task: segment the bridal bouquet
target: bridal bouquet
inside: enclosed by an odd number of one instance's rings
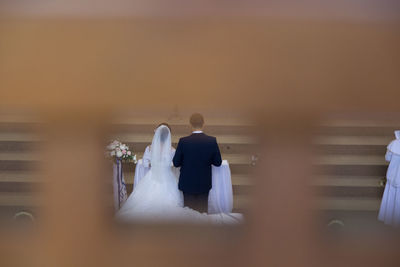
[[[107,146],[107,150],[106,155],[117,160],[118,159],[127,162],[132,162],[137,163],[136,155],[132,153],[127,145],[120,142],[116,140],[114,140]]]

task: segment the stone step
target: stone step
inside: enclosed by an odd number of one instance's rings
[[[316,136],[314,142],[318,147],[321,153],[326,154],[333,154],[337,155],[341,154],[378,155],[385,153],[387,144],[393,139],[392,133],[388,133],[391,135],[381,136],[356,136],[346,135],[342,136],[328,135],[322,135]],[[224,126],[213,126],[219,128],[217,136],[222,153],[250,153],[256,151],[257,145],[255,138],[248,134],[245,129],[241,129],[240,133],[236,133],[230,129],[225,129]],[[40,137],[32,133],[8,132],[0,132],[0,151],[27,151],[41,147],[39,143],[43,141]],[[144,132],[124,133],[115,134],[115,137],[128,144],[133,147],[136,151],[140,151],[144,150],[146,146],[150,144],[152,137],[152,130],[147,128]],[[173,139],[175,147],[180,135],[174,135]],[[144,125],[134,125],[138,130]]]
[[[318,187],[312,187],[314,188],[314,192],[317,196],[332,197],[353,197],[381,199],[383,195],[384,189],[385,188],[379,187],[325,187],[320,187],[316,186]]]
[[[350,197],[320,197],[318,200],[318,204],[317,209],[328,210],[338,210],[347,211],[351,210],[368,211],[375,211],[379,209],[380,204],[381,200],[374,198],[368,198],[362,197],[358,198]],[[29,192],[0,192],[0,206],[38,206],[42,204],[40,198],[40,194]],[[238,194],[234,198],[235,207],[243,209],[243,208],[248,207],[246,203],[247,203],[252,199],[247,195]]]
[[[322,175],[322,176],[315,177],[312,179],[310,185],[318,187],[354,187],[367,188],[383,188],[381,182],[384,177],[376,176],[326,176]],[[0,171],[0,183],[42,183],[43,181],[38,174],[30,172],[20,172]],[[252,176],[241,174],[232,174],[232,185],[239,186],[255,186]],[[126,184],[133,184],[134,173],[124,171],[124,176]]]
[[[0,141],[0,153],[24,152],[31,152],[38,151],[42,148],[42,143],[38,142],[24,141]]]
[[[222,156],[223,160],[227,160],[230,166],[231,165],[250,165],[251,163],[251,155],[237,154],[222,154]],[[137,158],[140,159],[143,157],[143,153],[137,153]],[[0,159],[1,161],[1,156]]]
[[[0,211],[5,208],[12,209],[16,211],[27,210],[31,210],[33,211],[43,206],[43,200],[41,200],[39,196],[31,193],[22,193],[20,192],[16,193],[2,192],[0,195]],[[234,199],[234,209],[237,213],[237,211],[243,211],[248,208],[249,198],[245,196],[237,195]]]
[[[0,131],[0,142],[39,142],[43,140],[39,135],[28,132],[8,132]]]
[[[319,155],[372,155],[379,156],[383,158],[384,158],[385,155],[387,150],[385,146],[371,145],[317,145],[314,151]]]
[[[352,197],[320,197],[317,203],[317,209],[321,210],[338,211],[375,211],[379,210],[381,200],[376,198],[370,198],[358,197],[360,198]]]
[[[38,168],[40,162],[40,154],[32,152],[0,152],[0,171],[25,171],[34,170]],[[225,153],[227,154],[223,154],[223,159],[228,160],[231,167],[231,172],[238,172],[242,173],[248,171],[250,167],[251,161],[251,155],[235,154]],[[134,172],[134,163],[123,163],[124,169],[131,172]],[[142,153],[137,153],[138,158],[142,158]]]
[[[361,192],[356,195],[363,195],[367,196],[374,192],[374,193],[379,192],[379,195],[376,197],[380,197],[382,193],[384,188],[376,181],[372,182],[368,182],[368,184],[359,183],[357,186],[351,178],[349,181],[334,184],[324,184],[312,185],[318,190],[323,190],[323,195],[328,195],[326,190],[328,189],[335,193],[330,193],[330,195],[334,195],[338,196],[343,195],[350,195],[354,196],[355,192]],[[13,181],[8,177],[5,181],[0,181],[0,192],[9,192],[36,191],[40,188],[41,182],[37,181],[32,181],[32,179],[28,178],[27,181],[23,181],[19,180]],[[232,184],[234,188],[234,194],[250,194],[251,189],[256,185],[244,176],[233,175],[232,178]],[[133,185],[132,181],[133,177],[129,176],[125,176],[127,185],[131,192]],[[244,179],[242,181],[238,179]]]
[[[382,114],[378,114],[378,116],[370,116],[369,118],[361,117],[362,116],[351,117],[347,114],[340,118],[329,118],[321,121],[319,126],[326,127],[355,127],[362,128],[360,127],[379,128],[385,128],[383,127],[392,128],[400,128],[399,114],[392,114],[389,116]]]
[[[33,115],[31,111],[24,112],[18,111],[9,111],[1,110],[0,113],[0,124],[4,124],[8,123],[15,124],[31,124],[44,123],[42,122],[44,121],[39,118],[38,114],[34,114]]]
[[[377,222],[378,212],[377,210],[366,210],[362,211],[348,210],[325,210],[327,211],[320,210],[316,215],[319,219],[323,221],[327,224],[333,220],[338,220],[342,221],[345,225],[352,224],[359,227],[367,222]]]
[[[372,212],[377,213],[379,209],[381,201],[380,199],[372,198],[367,198],[343,197],[320,197],[316,203],[315,209],[316,211],[333,212]],[[250,204],[251,198],[246,195],[238,195],[234,197],[234,210],[239,211],[243,211],[248,210]]]
[[[245,211],[249,209],[251,203],[251,199],[249,196],[243,195],[235,195],[233,199],[233,212],[241,212]]]
[[[317,150],[318,154],[323,155],[372,155],[384,157],[386,150],[386,146],[368,145],[318,145]],[[38,151],[41,147],[41,142],[19,141],[0,141],[0,153],[27,152],[31,152]],[[248,144],[228,143],[222,142],[218,144],[222,154],[223,153],[232,153],[237,154],[241,153],[250,154],[257,154],[257,144]],[[149,142],[124,142],[133,150],[139,153],[144,151],[149,144]],[[172,146],[177,147],[176,142]]]
[[[238,135],[222,134],[217,136],[217,139],[221,153],[244,153],[248,154],[253,153],[258,149],[253,137],[242,135]],[[124,134],[113,136],[118,140],[128,145],[132,149],[138,153],[143,152],[147,146],[151,144],[153,138],[152,134]],[[174,136],[172,142],[172,144],[176,149],[178,140],[182,136]]]
[[[252,177],[249,175],[232,174],[231,178],[233,183],[231,184],[241,186],[239,185],[248,186],[254,185],[254,183]]]
[[[364,211],[377,212],[379,209],[381,200],[373,198],[372,199],[368,198],[356,198],[344,197],[340,198],[336,197],[323,197],[318,200],[318,204],[315,208],[320,211],[329,211],[329,212],[333,211],[337,212],[348,211]],[[234,210],[247,210],[249,206],[251,200],[248,196],[244,195],[237,195],[234,199]]]
[[[318,146],[350,146],[363,148],[363,146],[370,147],[375,146],[381,149],[385,148],[394,138],[390,136],[383,137],[379,136],[316,136],[314,139],[314,143]],[[217,135],[218,143],[221,145],[256,145],[257,143],[255,138],[250,135],[240,134],[233,134],[228,132]],[[19,142],[30,143],[41,142],[44,140],[37,135],[29,133],[8,133],[0,132],[0,142],[4,144],[8,142],[17,144]],[[150,133],[122,133],[116,134],[112,137],[124,143],[146,145],[150,145],[154,134]],[[176,145],[180,137],[185,135],[174,135],[172,142]]]
[[[360,218],[360,214],[367,214],[368,218],[372,220],[376,220],[380,204],[380,200],[336,198],[326,198],[320,200],[320,204],[315,210],[324,215],[319,219],[323,219],[327,222],[334,219],[339,220],[343,220],[345,223],[355,219]],[[7,213],[10,217],[17,212],[22,211],[28,211],[35,214],[43,205],[43,201],[40,201],[38,197],[33,196],[30,194],[15,193],[9,194],[0,193],[0,216],[1,216]],[[251,199],[245,196],[238,195],[234,198],[233,205],[233,212],[238,212],[242,213],[248,211]]]
[[[232,186],[232,190],[234,198],[241,195],[251,195],[254,189],[254,186],[250,185],[237,185],[233,184]],[[5,192],[27,192],[29,191],[24,188],[21,188],[21,190],[15,190],[15,187],[11,187],[11,185],[10,184],[11,189]],[[126,186],[128,195],[130,195],[132,193],[133,189],[133,184],[129,183],[127,183]],[[0,185],[0,193],[5,191],[3,191],[1,189],[1,182]]]
[[[328,197],[324,196],[319,198],[317,202],[317,210],[336,211],[377,211],[379,208],[381,199],[377,198],[355,197]],[[41,205],[40,196],[39,194],[35,194],[31,192],[0,192],[0,207],[6,206],[13,207],[11,206],[26,207],[36,207]],[[234,209],[243,211],[247,209],[250,201],[251,201],[251,195],[247,194],[234,194]]]
[[[368,146],[372,145],[379,146],[387,146],[394,138],[394,136],[346,136],[340,135],[342,136],[319,136],[315,137],[314,142],[315,144],[320,145],[349,145]]]
[[[386,152],[386,147],[394,138],[390,136],[386,137],[372,136],[317,136],[314,141],[316,145],[317,152],[322,155],[344,155],[355,156],[357,155],[374,156],[374,155],[383,158]]]
[[[379,155],[325,155],[321,156],[316,159],[316,164],[319,165],[341,165],[343,166],[354,165],[365,166],[363,165],[370,166],[387,166],[388,164],[385,160],[385,158]]]
[[[315,165],[339,165],[348,166],[348,165],[387,166],[388,164],[382,156],[372,155],[324,155],[315,159]],[[0,152],[0,161],[40,161],[40,154],[32,152]],[[251,155],[237,154],[223,154],[223,159],[226,159],[231,165],[236,164],[251,164]],[[138,158],[142,158],[143,154],[142,152],[136,154]]]
[[[0,171],[0,183],[6,183],[10,182],[17,183],[42,183],[43,181],[39,174],[33,172],[13,171]],[[237,185],[252,185],[252,178],[247,175],[241,174],[232,174],[232,184]],[[134,173],[132,172],[124,171],[124,176],[126,183],[131,184],[133,183]]]
[[[0,161],[30,161],[39,162],[41,159],[41,155],[40,153],[30,152],[20,152],[17,151],[13,152],[0,152]]]
[[[328,136],[371,136],[390,137],[394,138],[394,131],[400,129],[400,125],[396,126],[381,126],[377,127],[371,126],[327,126],[321,125],[315,130],[315,135]]]
[[[0,195],[0,206],[9,206],[30,207],[37,207],[42,205],[43,204],[41,200],[40,199],[40,194],[36,194],[29,192],[1,192]]]
[[[233,163],[230,161],[230,168],[232,175],[238,174],[243,175],[249,174],[252,170],[254,167],[251,165],[246,161],[245,161],[241,163],[239,162]],[[135,165],[132,163],[123,163],[123,168],[124,172],[131,173],[131,175],[133,175],[135,170]],[[227,157],[223,156],[224,159],[231,160]]]
[[[378,176],[385,177],[387,170],[387,165],[318,165],[314,170],[314,174],[319,175],[344,176]]]
[[[312,179],[311,185],[313,186],[315,194],[319,196],[332,197],[366,197],[370,198],[381,199],[383,194],[384,189],[384,185],[382,183],[383,178],[378,176],[319,176]]]
[[[25,172],[17,171],[19,172],[7,171],[0,171],[0,183],[6,183],[10,182],[17,183],[39,183],[43,182],[43,178],[42,180],[39,175],[32,172]]]
[[[333,176],[324,175],[320,176],[314,177],[311,183],[313,186],[334,187],[381,187],[381,181],[383,177],[379,176]]]
[[[246,186],[253,185],[252,178],[247,175],[241,174],[232,174],[231,177],[233,186],[234,185],[242,185]],[[133,184],[134,174],[135,173],[129,172],[125,172],[124,170],[124,177],[126,184]],[[1,179],[0,181],[1,183]]]
[[[38,182],[0,182],[0,194],[5,192],[9,192],[9,193],[13,192],[17,193],[28,192],[41,192],[42,190],[42,184]]]
[[[254,187],[254,185],[249,183],[247,184],[242,184],[244,183],[238,184],[237,181],[237,176],[232,176],[232,184],[233,194],[235,198],[238,195],[247,195],[251,194]],[[133,184],[132,182],[128,182],[126,180],[127,191],[130,195],[133,189]],[[0,184],[0,193],[1,191],[1,182]]]
[[[145,134],[128,133],[124,134],[115,134],[114,138],[124,143],[144,143],[151,144],[151,142],[153,138],[153,133]],[[226,134],[221,134],[217,136],[217,140],[219,144],[254,144],[255,142],[254,138],[253,138],[249,136],[242,135]],[[173,135],[172,138],[172,142],[173,144],[177,144],[180,138],[186,135]]]

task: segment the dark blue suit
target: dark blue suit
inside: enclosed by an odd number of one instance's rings
[[[204,211],[204,203],[205,199],[208,199],[208,193],[212,186],[212,172],[211,165],[220,166],[222,162],[220,151],[215,137],[209,136],[203,133],[194,133],[191,135],[180,139],[173,160],[174,167],[180,167],[179,188],[184,194],[185,200],[185,205]],[[196,206],[195,202],[193,207],[191,201],[198,202],[196,199],[202,202],[202,207]]]

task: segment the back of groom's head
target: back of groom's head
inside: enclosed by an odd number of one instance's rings
[[[204,120],[203,116],[199,113],[195,113],[191,115],[190,119],[190,123],[192,127],[192,128],[196,129],[200,129],[202,128],[204,124]]]

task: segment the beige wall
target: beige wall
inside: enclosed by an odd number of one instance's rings
[[[398,72],[400,65],[398,24],[392,23],[383,24],[305,21],[275,21],[251,18],[233,19],[182,19],[63,20],[2,20],[0,24],[0,56],[1,98],[2,104],[49,106],[87,105],[104,107],[122,104],[141,107],[149,104],[170,106],[174,104],[223,107],[258,106],[265,108],[326,107],[332,108],[359,107],[367,108],[382,107],[396,109],[399,102],[393,97],[398,92],[400,79]]]

